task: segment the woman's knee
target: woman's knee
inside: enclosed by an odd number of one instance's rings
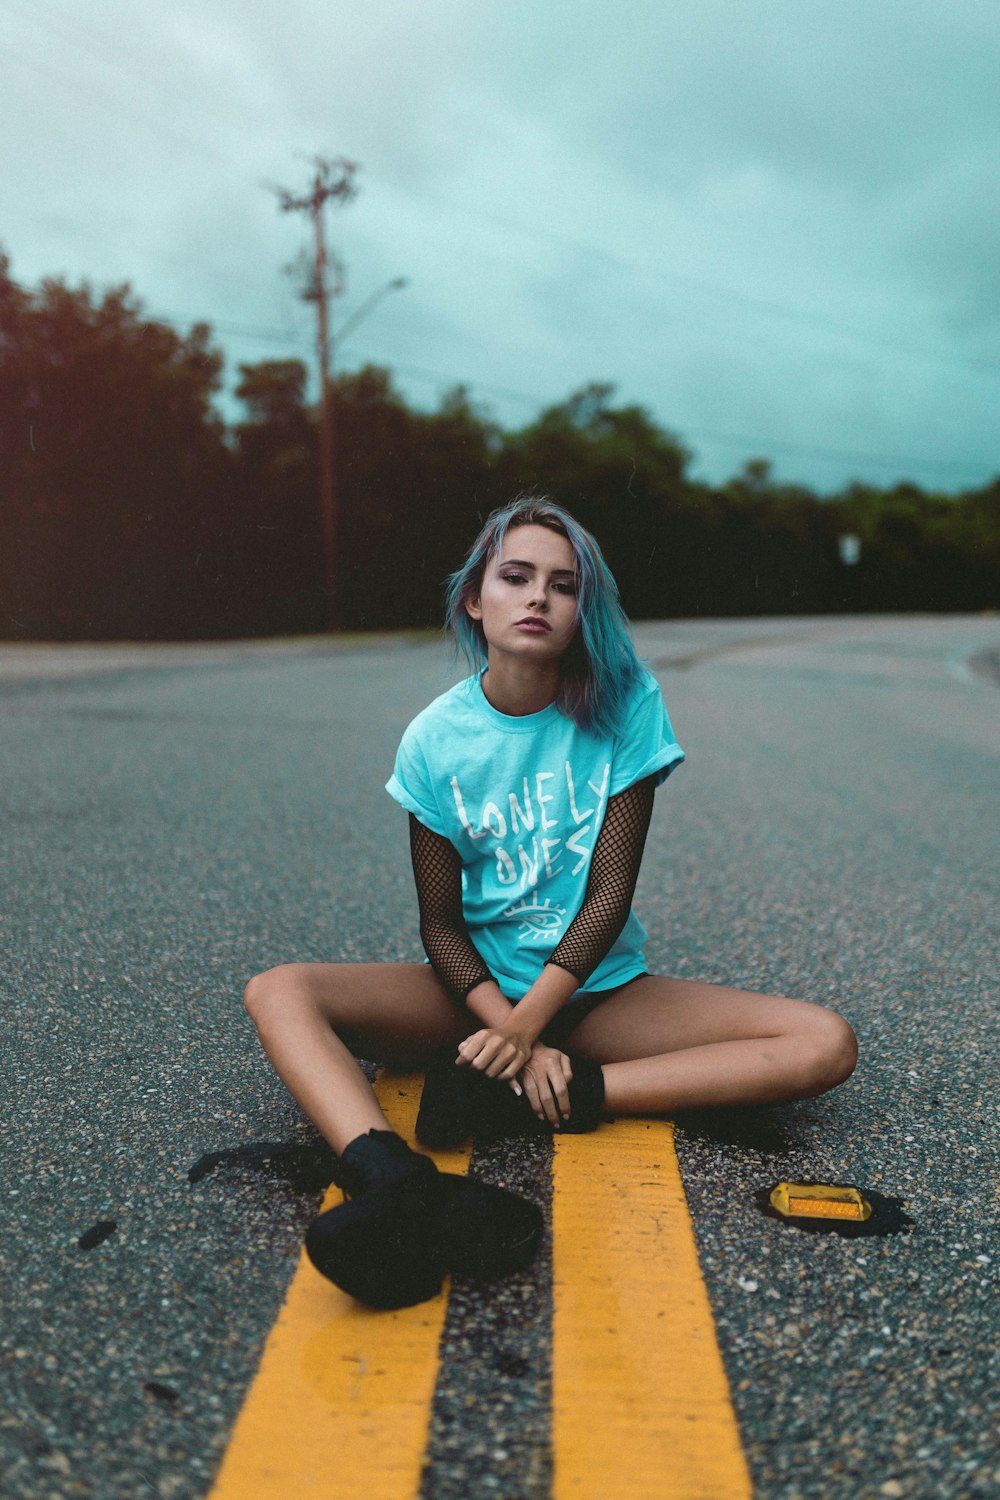
[[[303,965],[295,964],[278,965],[253,976],[245,987],[243,997],[245,1008],[258,1027],[277,1011],[283,1009],[298,996],[304,993]]]
[[[807,1022],[803,1029],[799,1057],[803,1075],[803,1097],[815,1096],[835,1087],[851,1075],[857,1063],[858,1043],[853,1029],[847,1021],[836,1012],[814,1006]]]

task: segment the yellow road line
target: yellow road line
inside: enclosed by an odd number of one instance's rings
[[[415,1307],[389,1312],[367,1310],[317,1273],[303,1252],[281,1313],[267,1340],[262,1361],[238,1420],[209,1500],[284,1500],[309,1496],[317,1500],[357,1500],[407,1500],[417,1492],[438,1365],[438,1346],[446,1310],[446,1293]],[[384,1075],[375,1088],[392,1128],[411,1141],[419,1098],[419,1078]],[[469,1152],[433,1152],[437,1164],[447,1170],[466,1171]],[[331,1187],[322,1206],[327,1208],[342,1200],[339,1190]]]
[[[603,1126],[595,1134],[556,1139],[553,1190],[554,1298],[553,1391],[554,1500],[748,1500],[752,1494],[676,1158],[672,1127],[660,1121],[626,1120]]]
[[[672,1126],[637,1119],[603,1126],[596,1134],[556,1139],[553,1172],[554,1305],[552,1434],[555,1500],[749,1500],[752,1494],[673,1146]],[[342,1500],[363,1492],[367,1500],[410,1500],[418,1491],[438,1364],[447,1296],[396,1312],[370,1312],[318,1275],[303,1254],[236,1426],[209,1500],[288,1500],[289,1495]],[[392,1128],[412,1140],[420,1080],[386,1075],[375,1086]],[[465,1171],[469,1152],[433,1153],[440,1167]],[[323,1207],[340,1201],[339,1189],[330,1189]]]

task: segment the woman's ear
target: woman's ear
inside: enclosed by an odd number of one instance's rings
[[[479,593],[469,597],[464,600],[464,606],[467,613],[472,619],[478,621],[482,619],[482,611]]]

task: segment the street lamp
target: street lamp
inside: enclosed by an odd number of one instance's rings
[[[390,281],[368,297],[334,334],[334,344],[337,345],[392,291],[404,289],[409,283],[406,277],[398,277]]]

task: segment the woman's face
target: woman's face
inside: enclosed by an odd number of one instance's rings
[[[488,560],[479,594],[465,604],[470,617],[481,622],[490,651],[550,662],[563,656],[577,630],[577,599],[575,558],[568,538],[541,525],[527,524],[506,533],[500,555]]]

